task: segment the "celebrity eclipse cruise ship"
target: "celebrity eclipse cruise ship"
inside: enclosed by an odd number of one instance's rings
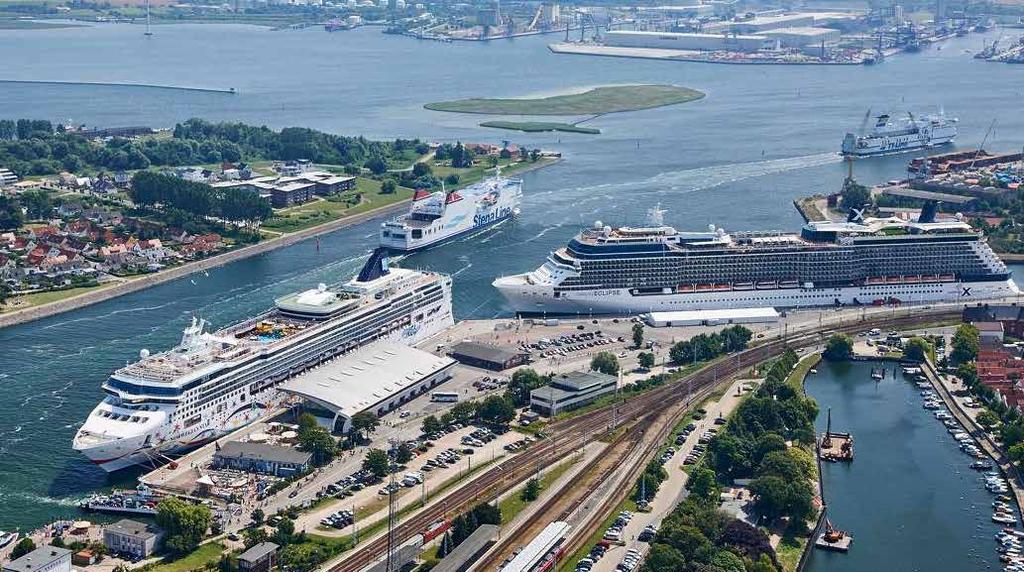
[[[572,239],[567,246],[553,252],[542,266],[529,273],[499,278],[493,283],[517,313],[605,313],[622,314],[658,311],[763,307],[794,307],[936,301],[977,300],[1018,294],[1007,268],[988,245],[984,237],[959,218],[935,221],[935,204],[929,204],[916,222],[897,218],[862,218],[854,212],[847,221],[808,222],[799,234],[768,232],[730,233],[710,226],[708,232],[681,232],[663,224],[660,210],[653,210],[649,226],[612,228],[598,222]]]
[[[389,267],[384,250],[376,250],[356,277],[335,290],[324,285],[277,299],[274,308],[247,321],[210,333],[204,331],[205,322],[195,320],[185,329],[180,345],[164,353],[151,354],[143,348],[138,361],[114,372],[101,388],[107,395],[92,412],[74,438],[73,447],[106,470],[113,471],[144,462],[159,462],[169,454],[202,444],[256,420],[264,409],[278,406],[283,398],[276,388],[282,381],[312,366],[380,338],[415,344],[453,325],[450,278],[439,274]]]

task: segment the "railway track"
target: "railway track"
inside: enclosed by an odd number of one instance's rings
[[[832,324],[795,331],[783,339],[769,341],[711,364],[693,373],[625,400],[581,416],[554,422],[547,427],[548,436],[531,447],[528,454],[519,454],[498,466],[493,467],[466,485],[455,490],[413,515],[396,527],[394,537],[396,547],[406,542],[438,520],[462,513],[481,502],[489,502],[515,486],[538,467],[550,466],[624,420],[630,422],[656,418],[675,406],[679,406],[679,390],[686,390],[690,396],[707,395],[719,380],[726,379],[781,352],[786,347],[802,348],[813,345],[835,333],[852,333],[876,327],[886,329],[960,317],[960,311],[960,307],[936,311],[923,311],[901,316],[872,316],[846,324]],[[387,549],[387,534],[365,543],[338,561],[325,565],[325,572],[358,572],[385,556]]]

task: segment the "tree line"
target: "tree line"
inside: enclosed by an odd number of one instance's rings
[[[787,382],[789,374],[799,359],[795,352],[788,350],[768,368],[764,382],[755,394],[746,399],[727,423],[722,433],[712,439],[707,458],[693,469],[687,486],[691,493],[663,522],[644,564],[643,572],[774,572],[781,568],[765,532],[718,509],[721,485],[738,478],[753,478],[750,488],[755,494],[758,513],[771,519],[788,515],[793,523],[804,522],[813,515],[814,492],[809,481],[815,470],[813,455],[801,446],[814,442],[813,420],[817,414],[817,405]],[[795,441],[794,446],[788,446],[786,441]]]
[[[243,222],[250,226],[254,226],[272,216],[272,209],[268,201],[253,192],[234,187],[218,188],[202,183],[183,180],[179,178],[150,171],[139,171],[133,176],[130,194],[133,201],[138,205],[178,209],[199,217],[206,217],[210,216],[233,222]]]
[[[22,119],[16,120],[0,119],[0,163],[22,177],[48,175],[62,172],[138,170],[156,166],[175,166],[243,161],[308,159],[313,162],[351,166],[354,173],[371,161],[377,161],[386,166],[391,163],[405,163],[417,154],[427,154],[429,146],[418,140],[371,141],[364,138],[334,135],[307,128],[291,127],[276,131],[264,126],[254,126],[241,123],[215,123],[193,118],[176,125],[171,137],[148,137],[133,139],[116,137],[103,141],[94,141],[72,131],[64,131],[45,120]]]
[[[734,325],[710,334],[703,333],[686,340],[677,343],[670,348],[670,359],[675,363],[684,365],[690,363],[712,359],[720,355],[745,349],[753,335],[749,329],[740,325]]]

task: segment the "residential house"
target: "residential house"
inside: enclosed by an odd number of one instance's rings
[[[113,182],[116,187],[122,189],[129,188],[131,181],[131,177],[128,173],[123,171],[119,171],[113,175]]]
[[[164,260],[168,255],[168,250],[164,247],[159,239],[137,241],[132,249],[132,253],[145,258],[151,263],[158,263]]]
[[[68,201],[61,204],[57,209],[57,215],[63,218],[68,218],[80,215],[83,210],[83,205],[79,202]]]

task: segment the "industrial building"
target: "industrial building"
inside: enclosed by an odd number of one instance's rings
[[[642,48],[667,49],[694,51],[718,51],[753,52],[774,47],[774,42],[764,36],[694,33],[684,33],[641,31],[608,31],[604,37],[604,44],[608,46]]]
[[[64,548],[49,546],[42,546],[22,556],[3,565],[3,572],[72,572],[72,551]]]
[[[778,41],[781,48],[801,48],[805,46],[817,47],[823,45],[833,45],[840,40],[841,34],[839,30],[828,28],[804,27],[794,27],[763,31],[758,34]]]
[[[473,341],[465,341],[457,344],[450,350],[449,355],[461,363],[469,366],[496,371],[500,371],[528,363],[529,354],[511,349]]]
[[[138,560],[146,558],[153,554],[163,533],[154,526],[128,519],[123,519],[117,522],[107,525],[103,529],[103,543],[112,554],[124,556],[131,560]]]
[[[759,307],[757,308],[746,308],[711,310],[696,310],[653,312],[642,314],[641,318],[648,326],[655,327],[690,326],[753,323],[774,323],[780,319],[780,314],[772,307]]]
[[[299,451],[294,448],[264,443],[231,441],[216,450],[213,456],[213,468],[225,468],[266,474],[282,477],[304,472],[309,469],[312,457],[311,453]]]
[[[807,13],[798,13],[796,14],[786,14],[757,16],[747,20],[732,22],[729,23],[729,31],[739,34],[758,34],[765,31],[784,28],[805,27],[812,27],[815,23],[815,18],[813,14]]]
[[[553,377],[549,385],[532,390],[530,396],[530,406],[532,410],[547,416],[552,417],[562,412],[584,406],[594,401],[602,396],[614,393],[617,388],[618,381],[616,377],[598,372],[591,371],[581,372],[576,371]]]
[[[691,5],[672,5],[650,6],[643,6],[637,7],[637,12],[644,16],[653,14],[675,18],[694,18],[714,16],[718,11],[714,5],[708,4],[695,4]]]
[[[345,433],[350,428],[352,416],[365,410],[382,416],[449,379],[456,363],[454,359],[436,355],[395,342],[380,340],[335,358],[287,381],[282,387],[282,391],[301,397],[314,405],[325,409],[333,415],[332,428]]]

